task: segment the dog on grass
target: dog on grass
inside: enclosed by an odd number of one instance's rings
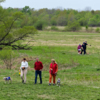
[[[60,83],[61,81],[59,77],[57,81],[57,86],[60,86]]]
[[[12,81],[11,77],[6,77],[2,78],[5,80],[5,83],[11,83]]]

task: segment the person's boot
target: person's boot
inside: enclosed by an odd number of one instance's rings
[[[24,80],[22,80],[22,83],[24,83]]]
[[[53,83],[53,86],[55,86],[55,83]]]
[[[51,83],[50,83],[47,85],[51,86]]]

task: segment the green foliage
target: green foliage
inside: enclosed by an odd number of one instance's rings
[[[25,20],[26,15],[25,17],[24,14],[20,11],[16,11],[18,12],[11,13],[11,15],[9,15],[9,12],[1,7],[0,8],[0,13],[2,13],[0,17],[0,45],[8,46],[12,46],[14,48],[24,49],[25,46],[18,47],[20,46],[16,45],[16,42],[21,40],[30,35],[30,34],[34,34],[36,33],[36,29],[32,26],[27,25],[27,24],[29,20],[25,21],[24,19],[24,21],[27,23],[21,24],[21,27],[20,25],[18,29],[18,22],[22,22],[23,20],[24,18]]]
[[[70,23],[68,25],[67,30],[70,31],[77,31],[81,29],[79,22],[74,21],[76,22]]]
[[[45,22],[40,20],[36,22],[35,25],[34,25],[37,30],[42,30],[44,28]]]
[[[29,6],[25,6],[22,10],[22,12],[26,13],[30,13],[28,14],[31,15],[31,11]]]
[[[11,69],[13,62],[14,64],[14,59],[15,59],[20,55],[18,53],[14,53],[14,50],[13,52],[12,47],[5,47],[1,50],[3,51],[0,51],[0,58],[4,63],[5,64],[7,69]]]
[[[88,30],[88,25],[85,26],[86,30]]]
[[[88,24],[90,26],[97,26],[97,19],[93,18],[90,18]]]
[[[51,30],[58,31],[59,29],[55,26],[51,26]]]
[[[51,20],[51,25],[57,25],[57,22],[55,20]]]
[[[100,28],[96,28],[96,30],[95,31],[99,33],[100,32]]]
[[[59,26],[63,26],[67,25],[67,18],[64,16],[62,15],[58,17],[57,20],[57,25]]]
[[[0,3],[6,1],[4,0],[0,0]]]
[[[68,25],[69,21],[72,23],[75,21],[79,22],[80,24],[80,26],[87,26],[85,25],[92,26],[100,26],[100,18],[99,14],[100,16],[100,11],[93,11],[95,10],[89,11],[82,11],[78,12],[77,10],[69,9],[65,10],[64,8],[64,10],[56,9],[49,9],[45,8],[37,10],[34,10],[34,8],[30,8],[29,6],[25,6],[25,7],[22,8],[24,9],[16,8],[10,8],[10,7],[6,9],[5,8],[6,12],[9,12],[10,17],[12,14],[12,13],[21,11],[22,13],[23,11],[24,18],[18,21],[17,25],[19,26],[17,27],[23,27],[24,25],[29,26],[33,26],[38,23],[39,23],[39,20],[45,21],[44,25],[42,26],[46,26],[45,25],[46,22],[47,25],[48,26],[52,25],[50,26],[56,25],[63,26]]]

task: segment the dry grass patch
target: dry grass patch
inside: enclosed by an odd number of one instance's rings
[[[54,96],[48,95],[44,95],[46,94],[42,95],[36,95],[40,98],[45,99],[55,100]]]

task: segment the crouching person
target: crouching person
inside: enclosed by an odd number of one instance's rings
[[[53,76],[53,85],[55,85],[57,72],[58,70],[58,66],[54,59],[52,59],[51,61],[50,68],[49,74],[50,72],[49,81],[49,85],[51,85],[51,82]]]
[[[24,83],[25,85],[26,81],[26,77],[27,73],[28,63],[26,60],[26,58],[23,58],[23,61],[21,63],[21,68],[20,66],[21,71],[21,75],[22,83]],[[24,80],[23,78],[24,76]]]
[[[36,61],[34,65],[35,73],[35,85],[37,82],[37,77],[39,73],[40,83],[41,85],[42,83],[42,73],[43,65],[41,61],[39,61],[39,58],[36,58]]]

